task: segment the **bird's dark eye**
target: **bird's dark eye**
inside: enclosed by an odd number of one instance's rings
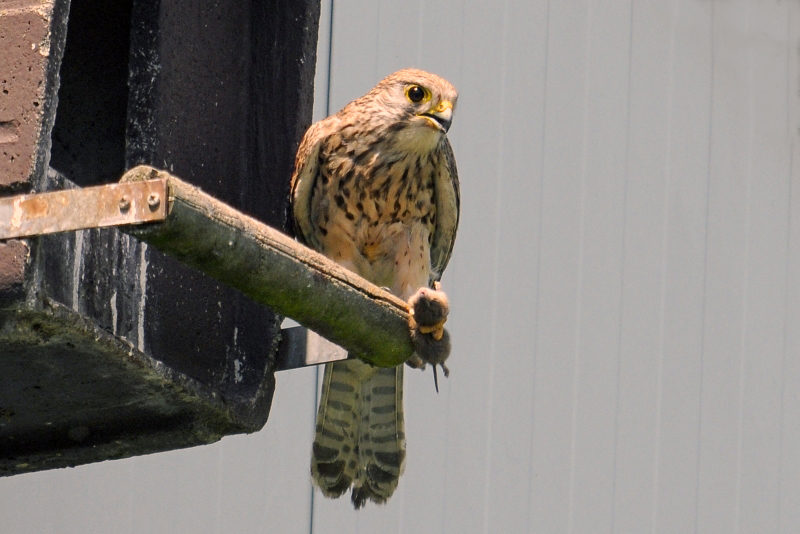
[[[411,85],[406,91],[406,95],[409,100],[414,103],[419,103],[424,99],[426,94],[424,89],[417,85]]]

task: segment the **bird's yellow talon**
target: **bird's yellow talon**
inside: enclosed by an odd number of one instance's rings
[[[446,317],[440,321],[432,325],[424,326],[420,324],[418,328],[421,333],[426,334],[432,334],[435,340],[441,340],[444,330],[444,325],[447,319]]]

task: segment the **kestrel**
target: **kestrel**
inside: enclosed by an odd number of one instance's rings
[[[304,136],[298,151],[291,187],[295,231],[299,240],[380,287],[385,287],[404,300],[412,299],[411,308],[420,310],[418,318],[435,311],[430,328],[412,332],[417,350],[414,363],[442,363],[449,352],[449,339],[440,339],[447,305],[437,285],[452,253],[459,217],[459,186],[453,151],[446,136],[456,107],[457,90],[442,78],[420,70],[406,68],[387,77],[364,96],[352,102],[336,114],[313,125]],[[314,482],[327,497],[339,497],[352,486],[352,502],[357,510],[368,500],[383,504],[396,488],[404,466],[405,442],[402,404],[403,366],[382,369],[354,359],[326,365],[318,414],[311,467]],[[435,306],[443,301],[444,311]]]

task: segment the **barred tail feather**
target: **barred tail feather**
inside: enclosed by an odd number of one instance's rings
[[[361,419],[359,429],[359,472],[354,484],[351,500],[356,509],[362,507],[368,499],[378,503],[384,503],[395,491],[404,468],[405,452],[405,443],[403,409],[403,365],[392,368],[379,368],[373,377],[362,384]]]
[[[390,497],[396,488],[404,466],[405,444],[402,404],[403,366],[385,369],[370,366],[358,360],[347,360],[326,365],[318,414],[311,466],[313,481],[327,497],[340,497],[352,486],[352,502],[357,509],[363,506],[368,499],[381,504]]]
[[[360,414],[359,407],[360,401],[361,381],[350,365],[350,360],[326,364],[325,368],[317,420],[315,439],[313,445],[311,468],[313,481],[327,497],[339,497],[349,489],[357,474],[357,436]]]

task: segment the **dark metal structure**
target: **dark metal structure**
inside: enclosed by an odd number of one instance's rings
[[[0,7],[0,36],[13,45],[0,59],[0,195],[114,183],[126,169],[142,163],[168,169],[217,198],[274,227],[284,228],[288,185],[297,143],[310,122],[319,3],[314,0],[225,0],[211,4],[200,0],[71,0],[34,1],[14,0]],[[140,454],[212,442],[227,434],[256,431],[266,423],[274,389],[275,356],[281,319],[274,312],[114,229],[94,229],[29,239],[0,241],[0,476]]]

